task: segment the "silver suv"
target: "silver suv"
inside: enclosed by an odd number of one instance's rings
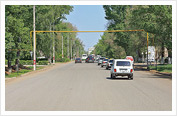
[[[128,76],[129,79],[133,79],[133,75],[134,69],[133,68],[133,64],[131,60],[121,59],[114,59],[113,64],[111,68],[111,77],[112,79],[117,77],[118,76]]]
[[[113,63],[113,59],[110,59],[107,63],[106,68],[108,71],[109,67],[110,69]]]
[[[105,58],[106,57],[100,57],[98,61],[98,65],[100,65]]]

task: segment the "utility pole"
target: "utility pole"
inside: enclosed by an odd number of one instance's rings
[[[36,38],[35,25],[35,4],[33,7],[33,51],[34,49],[33,54],[34,52],[33,57],[33,66],[35,71],[36,69]]]
[[[69,35],[68,33],[67,44],[67,56],[69,59]]]
[[[72,38],[71,40],[71,48],[70,46],[71,50],[71,54],[70,55],[72,61]]]
[[[148,61],[148,31],[147,34],[147,70],[149,70]]]
[[[62,59],[63,57],[63,34],[62,36]]]
[[[53,64],[55,64],[55,37],[54,32],[53,33]],[[53,31],[54,31],[54,22],[53,24]]]
[[[52,43],[50,41],[51,46],[50,44],[49,50],[50,48],[49,55],[50,55],[49,58],[50,66],[51,64],[51,53],[52,55],[51,51],[52,47],[51,49]],[[51,32],[51,22],[49,20],[50,26],[50,30]],[[51,33],[50,32],[50,37],[51,37]]]

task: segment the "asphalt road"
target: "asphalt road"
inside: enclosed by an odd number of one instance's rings
[[[172,80],[164,76],[161,76],[144,71],[138,71],[138,70],[134,72],[134,80],[128,80],[127,78],[117,79],[110,79],[110,70],[105,70],[105,68],[101,68],[95,63],[88,63],[76,64],[72,62],[61,66],[57,66],[50,70],[35,74],[31,75],[30,78],[8,84],[6,84],[5,93],[5,110],[8,111],[172,111]]]

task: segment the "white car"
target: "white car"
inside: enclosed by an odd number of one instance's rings
[[[102,61],[106,58],[104,57],[100,57],[98,61],[98,65],[102,64]]]
[[[82,60],[86,60],[87,56],[87,54],[82,54]]]
[[[134,69],[133,68],[133,64],[131,60],[123,59],[114,59],[113,63],[111,67],[111,77],[112,79],[117,77],[118,76],[128,76],[129,79],[133,79],[133,75]]]

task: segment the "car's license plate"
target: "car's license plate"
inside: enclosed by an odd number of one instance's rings
[[[128,71],[126,70],[119,70],[123,73],[126,73]]]

